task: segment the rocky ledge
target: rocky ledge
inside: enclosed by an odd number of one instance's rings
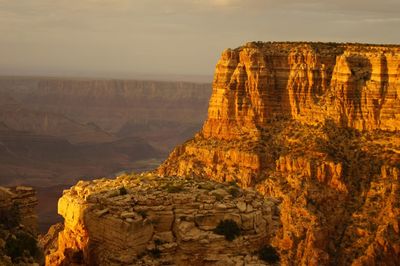
[[[59,212],[65,219],[64,230],[59,233],[57,249],[49,250],[46,259],[47,265],[187,265],[270,265],[259,257],[264,259],[273,262],[277,260],[272,248],[266,246],[269,242],[271,235],[278,226],[278,214],[277,203],[274,199],[264,198],[253,190],[242,190],[234,183],[221,184],[206,180],[171,178],[164,178],[149,174],[123,175],[113,180],[103,179],[85,182],[81,181],[63,194],[59,201]]]

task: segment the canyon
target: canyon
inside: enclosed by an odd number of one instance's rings
[[[251,42],[235,49],[226,49],[217,63],[207,117],[201,130],[190,139],[177,146],[157,169],[139,174],[124,173],[112,179],[82,180],[64,192],[58,202],[58,212],[65,219],[62,223],[52,226],[48,233],[40,239],[47,265],[313,265],[400,265],[400,45],[383,45],[340,43],[284,42]]]
[[[32,130],[38,134],[50,134],[54,136],[67,135],[68,139],[74,143],[101,141],[108,136],[101,136],[99,130],[120,138],[129,137],[139,137],[144,139],[150,144],[167,153],[177,144],[192,136],[200,127],[206,116],[207,105],[211,92],[211,86],[207,83],[200,83],[173,81],[129,80],[103,79],[65,78],[8,77],[7,77],[0,77],[0,93],[12,98],[32,113],[39,112],[43,114],[36,128],[27,121],[18,120],[9,126],[19,130]],[[52,119],[53,114],[62,116],[73,122],[84,125],[86,131],[96,131],[97,135],[80,132],[79,136],[74,136],[70,125],[59,117]],[[7,119],[6,125],[13,123]]]
[[[35,187],[39,201],[39,223],[41,232],[47,232],[49,225],[61,220],[56,214],[57,200],[62,195],[62,190],[71,186],[79,180],[97,177],[112,177],[121,172],[142,171],[156,168],[174,146],[188,139],[200,128],[206,114],[207,104],[211,89],[209,84],[203,83],[126,80],[30,77],[0,77],[0,186],[17,186],[22,184]]]

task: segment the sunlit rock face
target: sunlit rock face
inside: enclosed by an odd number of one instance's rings
[[[390,45],[343,44],[327,43],[249,43],[241,47],[224,51],[216,67],[212,94],[209,106],[208,117],[199,133],[192,139],[175,149],[157,171],[162,176],[200,176],[221,182],[235,180],[243,187],[254,187],[267,197],[274,197],[280,200],[280,228],[275,234],[272,242],[280,251],[282,265],[395,265],[400,263],[399,229],[400,207],[399,189],[400,185],[400,97],[400,46]]]
[[[59,233],[57,247],[53,250],[49,247],[46,265],[215,265],[263,265],[256,254],[271,238],[271,234],[278,228],[276,201],[264,198],[254,190],[242,190],[233,184],[221,184],[207,180],[172,178],[163,178],[150,174],[120,176],[114,180],[103,179],[79,183],[65,192],[59,201],[58,210],[64,218],[64,229]],[[214,231],[221,221],[233,220],[241,230],[239,235],[229,241]]]
[[[324,121],[328,116],[344,125],[358,129],[383,129],[394,130],[399,129],[399,100],[397,96],[399,84],[399,66],[400,60],[399,47],[347,44],[293,43],[250,43],[234,50],[228,49],[223,52],[216,68],[207,121],[202,132],[207,137],[212,136],[217,138],[232,139],[240,133],[253,134],[266,125],[267,120],[276,116],[286,116],[306,122]]]

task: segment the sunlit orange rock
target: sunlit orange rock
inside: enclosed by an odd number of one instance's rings
[[[265,196],[277,199],[280,203],[279,229],[274,234],[272,244],[280,249],[282,265],[396,265],[400,263],[399,208],[400,124],[400,45],[339,44],[333,43],[263,43],[257,42],[224,51],[216,67],[208,115],[201,131],[192,139],[175,149],[159,168],[158,174],[168,176],[200,176],[220,181],[236,180],[242,187],[254,187]]]

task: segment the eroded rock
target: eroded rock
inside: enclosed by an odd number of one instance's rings
[[[241,193],[234,198],[230,197],[226,198],[232,185],[220,184],[205,180],[173,178],[162,178],[149,174],[140,176],[122,176],[114,180],[98,180],[78,184],[65,192],[59,202],[59,212],[65,219],[63,231],[59,234],[57,251],[50,251],[45,261],[49,265],[64,265],[69,263],[105,265],[160,265],[165,262],[176,265],[203,264],[209,261],[222,264],[234,258],[244,261],[246,256],[257,253],[259,249],[269,241],[268,232],[274,230],[267,220],[273,213],[276,204],[270,202],[270,213],[263,208],[265,201],[261,195],[251,191],[247,192],[235,187]],[[232,241],[226,240],[224,236],[214,233],[214,230],[222,220],[234,220],[241,229],[241,235]],[[256,207],[246,208],[241,210],[236,206],[241,206],[245,200],[255,203]],[[113,188],[120,187],[123,183],[123,195],[110,195]],[[253,263],[262,263],[255,257]],[[200,189],[203,187],[213,188],[209,190]],[[87,200],[95,197],[98,201]],[[165,202],[169,203],[166,207]]]

